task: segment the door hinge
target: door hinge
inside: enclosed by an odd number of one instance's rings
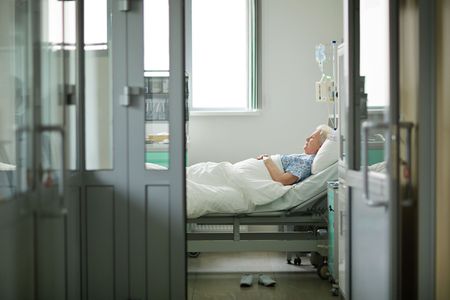
[[[130,10],[131,9],[130,0],[118,0],[119,7],[119,11],[126,12]]]
[[[66,105],[74,105],[76,104],[75,91],[76,88],[75,85],[71,84],[67,84],[65,89],[65,93]]]
[[[120,101],[120,105],[125,106],[129,106],[131,101],[131,97],[134,96],[138,96],[142,94],[144,90],[142,87],[139,87],[125,86],[123,91],[123,95],[121,97]]]

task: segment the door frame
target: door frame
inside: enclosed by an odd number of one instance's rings
[[[418,289],[418,299],[435,299],[436,293],[436,224],[436,124],[436,101],[437,97],[436,84],[437,75],[436,56],[437,52],[436,23],[437,16],[436,7],[436,0],[419,1],[419,89],[418,120],[420,127],[418,131],[418,166],[420,170],[417,180],[419,184],[418,195]]]

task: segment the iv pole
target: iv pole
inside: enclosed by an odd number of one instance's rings
[[[337,51],[336,42],[334,39],[332,42],[332,56],[333,76],[333,82],[334,80],[333,89],[333,121],[333,129],[336,130],[337,128],[337,58]]]

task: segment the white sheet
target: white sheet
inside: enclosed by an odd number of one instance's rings
[[[270,212],[286,210],[306,203],[315,196],[326,190],[328,181],[337,180],[338,176],[338,164],[337,162],[325,169],[315,175],[312,175],[303,181],[298,183],[282,197],[269,204],[255,207],[254,212]]]
[[[228,162],[214,163],[212,162],[200,163],[187,168],[187,212],[188,218],[194,218],[211,213],[235,213],[252,212],[256,206],[266,205],[279,198],[292,188],[292,186],[285,186],[272,180],[263,162],[252,158],[233,164]],[[277,165],[281,168],[281,162],[279,154],[271,157]]]

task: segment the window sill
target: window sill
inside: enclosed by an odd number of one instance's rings
[[[253,111],[190,111],[189,113],[190,117],[199,117],[206,116],[204,117],[213,116],[257,116],[261,115],[259,110],[255,110]]]

